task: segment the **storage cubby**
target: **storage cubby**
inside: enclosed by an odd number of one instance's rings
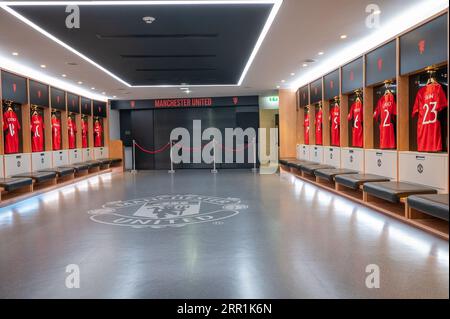
[[[323,144],[323,124],[324,120],[323,113],[323,106],[322,102],[320,102],[314,105],[315,120],[314,121],[314,145],[322,146]]]
[[[63,146],[62,139],[62,120],[61,122],[62,116],[61,111],[53,110],[52,109],[51,116],[51,130],[52,150],[55,151],[61,150]]]
[[[348,95],[348,109],[347,116],[346,120],[348,121],[347,138],[347,143],[344,144],[348,145],[354,148],[363,148],[364,146],[364,108],[364,104],[361,90],[357,90],[352,94]]]
[[[77,148],[77,142],[79,142],[78,134],[77,115],[74,113],[69,113],[67,117],[67,129],[68,143],[68,147],[69,149],[73,149]]]
[[[372,116],[372,134],[369,133],[369,135],[366,141],[367,146],[372,145],[374,149],[381,150],[390,150],[397,149],[397,99],[396,97],[397,91],[395,82],[387,81],[385,83],[371,88],[367,88],[373,90],[372,96],[373,94],[372,104],[367,103],[365,110],[369,115],[366,117]],[[384,126],[384,138],[383,145],[381,145],[381,135],[380,126]],[[381,109],[377,111],[378,104],[384,102],[384,109],[382,104]],[[393,135],[389,136],[389,131],[392,127]],[[369,119],[367,118],[366,124],[369,128]],[[375,116],[375,112],[377,112],[376,119]],[[391,141],[390,137],[394,137]],[[392,106],[387,106],[392,103]],[[367,140],[372,139],[370,142]]]
[[[27,139],[24,139],[24,129],[28,128],[26,125],[28,121],[22,121],[23,116],[26,119],[29,113],[24,105],[15,102],[10,100],[4,100],[2,104],[2,112],[3,134],[3,150],[4,154],[14,154],[23,153],[25,149],[29,149],[30,145],[26,143]],[[29,128],[27,131],[29,132]]]

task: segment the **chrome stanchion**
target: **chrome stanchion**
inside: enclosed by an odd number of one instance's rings
[[[254,167],[252,168],[252,172],[256,173],[257,172],[258,172],[257,166],[256,149],[256,139],[254,136],[252,141],[253,147],[253,151]]]
[[[216,168],[216,159],[215,155],[216,153],[215,149],[216,147],[215,137],[213,140],[213,170],[212,168],[211,173],[215,174],[219,173],[218,172]]]
[[[136,174],[137,172],[135,164],[135,140],[133,139],[132,156],[132,168],[131,172],[132,174]]]
[[[173,145],[172,141],[170,141],[170,170],[167,172],[170,174],[174,174],[175,172],[173,168],[173,155],[172,151]]]

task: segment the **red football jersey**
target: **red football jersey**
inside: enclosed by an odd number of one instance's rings
[[[396,141],[394,123],[395,117],[397,114],[397,108],[394,95],[391,92],[382,96],[378,101],[374,114],[374,120],[380,120],[379,128],[380,132],[380,148],[385,149],[392,149],[396,147]]]
[[[102,145],[102,134],[103,130],[101,125],[99,121],[96,121],[94,125],[94,134],[95,132],[94,145],[96,147],[101,147]]]
[[[87,148],[88,146],[88,122],[86,120],[82,120],[82,146],[83,148]]]
[[[317,145],[321,145],[323,144],[322,135],[322,122],[323,112],[321,107],[316,113],[315,116],[315,137],[316,139],[315,144]]]
[[[34,114],[31,118],[31,122],[32,144],[32,152],[42,152],[44,149],[44,139],[43,128],[44,124],[43,121],[42,116],[38,114]]]
[[[337,103],[331,110],[330,114],[331,126],[331,145],[334,146],[340,146],[340,109]]]
[[[307,113],[305,114],[304,123],[304,143],[307,145],[309,145],[309,131],[310,127],[309,114]]]
[[[423,151],[436,152],[442,150],[441,125],[440,121],[438,119],[438,112],[446,108],[447,106],[447,99],[444,91],[440,84],[436,83],[432,83],[420,89],[417,95],[413,109],[412,116],[414,117],[418,112],[417,137],[418,151]]]
[[[75,121],[70,117],[68,117],[68,123],[67,121],[68,129],[68,135],[69,145],[69,149],[73,149],[76,148],[76,134],[77,130]]]
[[[52,134],[53,150],[60,150],[61,148],[61,125],[60,121],[57,117],[53,117],[51,121],[52,127]]]
[[[5,133],[5,149],[4,151],[6,154],[17,153],[19,152],[19,131],[21,128],[19,121],[16,114],[13,110],[9,110],[4,113],[3,118],[3,130]]]
[[[348,120],[352,120],[353,118],[352,137],[352,146],[355,147],[363,147],[363,125],[362,127],[363,119],[363,105],[361,101],[357,99],[352,105],[350,111],[348,115]]]

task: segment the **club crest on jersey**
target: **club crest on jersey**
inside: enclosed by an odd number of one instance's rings
[[[107,203],[100,208],[89,211],[91,220],[99,223],[120,226],[126,226],[134,228],[151,228],[158,229],[162,228],[181,227],[191,224],[208,223],[225,219],[236,215],[242,210],[247,208],[247,205],[241,204],[241,200],[237,198],[222,198],[209,196],[189,195],[161,195],[157,196],[139,199],[111,202]]]

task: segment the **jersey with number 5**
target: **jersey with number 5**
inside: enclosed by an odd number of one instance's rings
[[[447,107],[447,99],[445,93],[440,84],[436,83],[432,83],[420,89],[417,95],[413,109],[412,115],[414,118],[418,113],[417,136],[418,151],[433,152],[437,152],[442,150],[441,124],[438,118],[438,113]]]

